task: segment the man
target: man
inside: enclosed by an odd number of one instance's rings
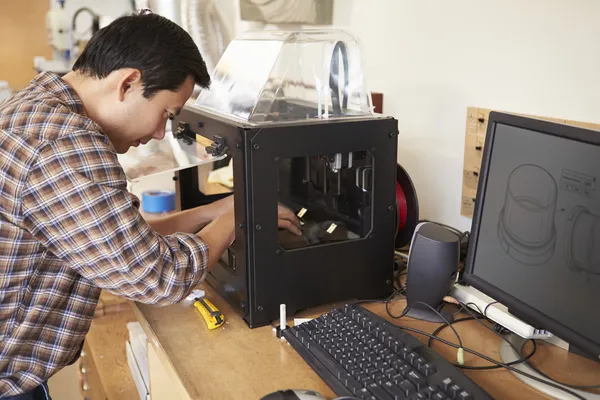
[[[0,105],[0,316],[0,399],[48,399],[46,380],[61,368],[76,360],[92,319],[101,289],[141,302],[165,305],[180,301],[190,289],[200,282],[234,239],[234,218],[232,197],[148,224],[138,212],[139,200],[127,192],[124,174],[116,155],[149,140],[163,138],[167,119],[177,114],[191,94],[195,83],[206,88],[210,81],[203,59],[189,35],[174,23],[157,15],[143,13],[118,19],[93,37],[69,73],[62,78],[50,73],[42,73],[27,87]],[[292,212],[279,207],[279,225],[300,235],[299,222]]]

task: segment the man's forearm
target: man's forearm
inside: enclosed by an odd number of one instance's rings
[[[209,254],[207,262],[209,271],[214,266],[234,240],[235,236],[235,219],[233,211],[231,211],[219,217],[209,224],[198,233],[202,240],[209,248]]]
[[[179,212],[173,214],[159,219],[148,221],[153,230],[162,235],[169,235],[176,232],[195,233],[199,231],[216,217],[210,205],[206,205]]]
[[[207,205],[198,207],[173,214],[166,217],[154,220],[148,221],[153,230],[162,235],[168,235],[176,232],[193,233],[197,233],[212,221],[227,212],[233,209],[233,195]]]

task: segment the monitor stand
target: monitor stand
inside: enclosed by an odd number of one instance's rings
[[[511,371],[515,376],[529,386],[553,398],[560,399],[577,399],[577,398],[565,392],[527,377],[518,373]],[[500,346],[500,355],[503,363],[507,363],[518,360],[522,358],[521,354],[515,351],[507,342],[503,340]],[[523,362],[512,366],[512,367],[541,379],[548,380],[540,375],[529,366],[527,362]],[[562,386],[569,390],[588,400],[600,400],[600,395]],[[520,349],[528,339],[524,339],[517,335],[513,334],[507,337],[509,341],[513,344],[515,348]]]

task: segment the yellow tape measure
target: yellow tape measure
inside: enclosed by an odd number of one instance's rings
[[[208,329],[214,329],[220,327],[224,322],[224,317],[222,313],[208,300],[202,297],[203,298],[196,298],[194,304],[195,307],[200,313],[204,319],[207,325]]]

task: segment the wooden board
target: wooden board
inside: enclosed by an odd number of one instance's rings
[[[480,171],[488,123],[489,115],[492,110],[483,108],[472,107],[468,107],[467,112],[463,174],[461,206],[461,215],[471,218],[473,217]],[[596,124],[555,118],[535,116],[517,113],[512,114],[541,119],[559,123],[591,129],[600,131],[600,124]]]
[[[98,318],[94,318],[89,332],[86,337],[86,358],[91,359],[88,363],[94,367],[94,379],[89,384],[90,393],[102,393],[102,400],[135,399],[140,398],[127,363],[126,352],[126,342],[129,336],[126,324],[136,320],[129,303],[124,303],[125,306],[118,313],[114,312]],[[94,384],[100,384],[101,388],[93,387]],[[88,396],[92,400],[98,399]]]
[[[176,374],[177,378],[171,380],[171,388],[180,398],[203,399],[257,399],[276,390],[296,388],[314,390],[329,398],[335,398],[334,393],[289,345],[275,338],[271,326],[251,329],[209,285],[201,284],[208,297],[225,315],[226,323],[220,328],[209,331],[203,320],[191,304],[185,303],[164,307],[136,304],[136,314],[149,340],[149,346],[157,351],[156,359],[163,358],[163,364],[170,374]],[[533,356],[546,373],[562,378],[573,384],[586,385],[597,383],[600,372],[600,365],[553,347],[540,351],[540,357]],[[490,371],[466,371],[465,373],[497,399],[532,400],[549,398],[528,387],[506,370]],[[473,321],[467,321],[455,326],[462,339],[464,346],[499,360],[500,337]],[[431,332],[440,325],[404,318],[393,323]],[[344,303],[323,306],[304,311],[293,317],[315,317]],[[436,343],[433,348],[448,360],[456,360],[456,349]],[[364,305],[368,309],[387,319],[384,303]],[[406,304],[402,298],[389,306],[392,313],[399,316]],[[465,352],[466,365],[487,365],[487,362]],[[445,329],[439,334],[442,338],[456,343],[456,339],[451,329]],[[156,389],[157,382],[151,382],[151,387]],[[181,394],[180,389],[186,390],[187,396]],[[290,317],[287,324],[292,326],[293,322]],[[419,336],[424,343],[427,338]]]

